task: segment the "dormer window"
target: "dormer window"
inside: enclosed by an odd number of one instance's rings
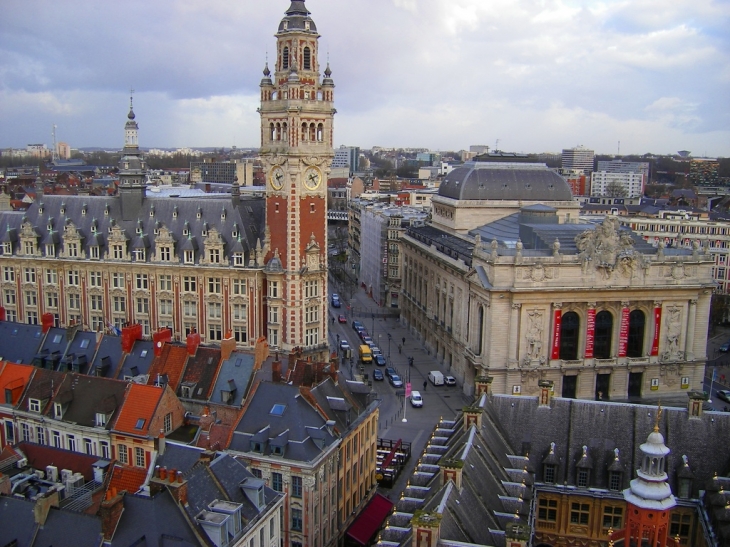
[[[2,245],[2,251],[3,255],[11,255],[12,253],[12,243],[10,242],[3,242]]]
[[[86,216],[88,209],[86,205],[84,205],[81,212],[82,214],[82,216]]]
[[[178,216],[178,209],[176,205],[173,210],[172,216],[173,218],[177,218]]]
[[[63,215],[65,214],[66,210],[65,204],[63,202],[60,209],[60,214]]]
[[[30,412],[38,412],[38,414],[41,410],[41,401],[38,399],[34,399],[30,398],[28,402],[28,408]]]
[[[194,264],[194,251],[192,250],[185,250],[183,256],[183,260],[185,264]]]
[[[284,455],[283,454],[283,447],[281,446],[271,446],[271,455],[280,456]]]
[[[259,441],[251,441],[250,445],[250,449],[252,452],[261,453],[263,452],[263,445],[264,444]]]
[[[54,403],[54,415],[55,419],[62,419],[63,415],[63,407],[61,403]]]
[[[609,474],[609,490],[614,491],[618,491],[622,490],[622,473],[619,471],[611,471]]]
[[[95,416],[95,426],[98,427],[105,427],[105,426],[107,422],[107,416],[106,414],[97,412]]]
[[[197,209],[196,217],[197,219],[201,219],[202,217],[202,209],[200,208]]]
[[[38,209],[38,213],[42,215],[44,212],[44,204],[41,202]]]
[[[221,220],[225,220],[226,218],[226,211],[224,208],[221,213]]]
[[[584,468],[578,469],[576,482],[578,487],[582,488],[586,488],[589,483],[589,469]]]
[[[555,482],[556,469],[556,465],[552,464],[544,464],[544,482],[550,484],[554,484]]]
[[[143,233],[143,229],[140,225],[136,230],[137,235],[142,235]]]
[[[104,215],[107,216],[108,216],[110,211],[109,206],[106,206],[104,211]]]
[[[154,217],[155,213],[155,211],[154,207],[151,207],[149,212],[149,216],[152,217]]]

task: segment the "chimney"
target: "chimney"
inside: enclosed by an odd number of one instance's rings
[[[467,429],[473,425],[475,425],[480,431],[482,422],[482,415],[483,411],[481,408],[474,406],[464,408],[463,413],[464,425],[466,429]]]
[[[234,339],[230,330],[226,335],[226,336],[221,342],[220,346],[221,354],[221,358],[224,360],[230,359],[231,355],[236,348],[236,344],[235,337]]]
[[[142,340],[142,328],[141,324],[134,324],[123,327],[122,332],[122,351],[127,354],[131,353],[135,340]]]
[[[52,507],[59,507],[59,495],[57,490],[53,489],[48,491],[43,495],[38,498],[34,507],[34,517],[36,524],[43,526],[46,521],[51,508]]]
[[[439,466],[441,469],[441,473],[442,485],[445,485],[449,480],[453,481],[456,488],[460,490],[462,485],[462,471],[464,463],[463,460],[457,459],[450,459],[443,462],[439,462]]]
[[[123,493],[116,494],[116,489],[106,491],[106,499],[102,502],[98,513],[101,518],[101,524],[104,540],[111,541],[113,537],[124,509],[123,498]]]
[[[422,511],[416,511],[411,521],[412,525],[412,547],[437,547],[439,540],[441,515],[435,512],[429,513]]]
[[[281,363],[278,359],[272,362],[272,383],[280,383],[282,379],[281,372]]]
[[[168,485],[168,489],[175,500],[180,504],[184,506],[188,505],[187,493],[188,481],[183,476],[181,471],[173,472],[172,471],[169,476],[170,481]]]
[[[491,396],[491,385],[494,377],[486,376],[479,376],[475,378],[475,397],[480,397],[484,393]]]
[[[41,316],[42,331],[44,334],[47,333],[54,324],[54,315],[50,313],[46,313]]]
[[[153,347],[154,355],[158,357],[161,355],[164,343],[170,343],[172,340],[172,330],[168,328],[163,328],[154,333],[153,334]]]
[[[10,497],[11,493],[12,487],[10,479],[7,475],[0,473],[0,496],[5,495]]]
[[[201,339],[200,335],[197,331],[193,330],[187,337],[186,341],[187,345],[187,350],[189,355],[193,356],[196,354],[198,346],[200,345]]]
[[[205,450],[200,454],[199,461],[208,464],[215,458],[216,453],[213,451],[209,450]]]
[[[703,404],[709,399],[708,395],[702,392],[694,391],[689,391],[688,394],[688,415],[690,419],[695,418],[701,418],[703,414]]]
[[[158,456],[163,456],[165,451],[166,445],[166,441],[164,433],[164,430],[161,429],[159,433],[158,437],[155,441],[155,448],[158,452]]]
[[[550,407],[552,400],[554,382],[549,380],[541,380],[537,382],[540,389],[539,407]]]

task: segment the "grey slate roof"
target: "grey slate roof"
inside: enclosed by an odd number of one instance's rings
[[[325,420],[300,393],[297,387],[279,383],[260,382],[253,393],[249,396],[250,402],[235,429],[229,448],[234,451],[251,452],[251,439],[258,434],[265,440],[273,439],[288,430],[289,439],[283,455],[286,460],[309,462],[314,460],[337,439],[327,430]],[[309,428],[322,433],[323,449],[312,437]],[[286,405],[283,414],[274,416],[271,412],[275,404]],[[263,449],[265,455],[271,455],[269,443],[265,441]]]
[[[253,377],[254,356],[252,354],[235,351],[231,355],[229,359],[223,361],[220,366],[214,388],[210,396],[210,401],[214,403],[222,403],[234,406],[240,405],[243,398]],[[235,390],[232,394],[232,399],[226,403],[223,399],[222,392],[231,390],[235,385]],[[233,384],[229,383],[233,379]]]
[[[558,174],[544,166],[521,164],[509,167],[499,163],[468,162],[448,173],[439,186],[439,195],[458,200],[517,200],[540,201],[572,201],[572,193],[566,181]]]
[[[606,471],[614,462],[614,449],[619,448],[620,461],[624,467],[624,488],[634,476],[634,470],[640,467],[641,455],[639,448],[653,428],[657,409],[653,406],[556,398],[550,407],[538,407],[537,397],[520,397],[495,395],[491,399],[486,412],[503,425],[503,431],[512,446],[521,451],[529,451],[531,464],[536,472],[536,480],[542,481],[542,461],[549,452],[551,441],[556,443],[556,455],[561,464],[557,471],[557,483],[575,484],[576,478],[575,464],[582,457],[582,446],[586,445],[593,464],[592,487],[607,488],[608,475]],[[689,419],[687,410],[682,408],[664,408],[659,430],[671,452],[667,458],[666,470],[669,477],[669,483],[675,490],[677,474],[683,467],[682,455],[688,456],[689,466],[696,478],[694,485],[695,494],[715,472],[722,474],[730,470],[730,452],[727,448],[727,439],[730,434],[730,414],[721,412],[705,412],[702,417]]]
[[[103,335],[101,340],[97,348],[96,354],[89,370],[89,374],[109,378],[116,378],[116,371],[122,357],[121,337],[112,335]]]
[[[169,469],[174,469],[185,473],[191,469],[200,460],[200,456],[204,449],[188,445],[183,445],[168,441],[165,444],[164,454],[157,457],[156,465],[163,466]]]
[[[24,499],[5,496],[0,497],[0,522],[3,524],[0,527],[0,545],[11,545],[13,541],[17,541],[18,546],[26,547],[31,545],[31,540],[34,534],[36,528],[33,510],[34,502]]]
[[[53,403],[61,402],[64,408],[63,421],[76,423],[82,426],[91,427],[95,426],[96,412],[107,415],[105,429],[110,429],[116,415],[124,400],[127,383],[122,381],[79,374],[70,373],[65,376],[62,384],[59,388]]]
[[[31,364],[43,341],[44,337],[41,325],[30,325],[21,323],[9,322],[0,322],[0,357],[4,360],[15,363],[26,364]]]
[[[154,345],[153,341],[147,340],[135,340],[132,350],[129,354],[125,356],[121,367],[115,376],[120,379],[148,374],[154,359]]]
[[[63,241],[67,223],[73,223],[82,239],[81,260],[90,258],[90,246],[99,239],[103,244],[102,251],[108,251],[109,228],[114,225],[119,226],[125,232],[127,239],[127,251],[131,251],[134,243],[144,244],[148,249],[146,263],[156,250],[156,239],[155,230],[160,227],[168,229],[176,242],[175,249],[179,253],[183,244],[193,237],[201,243],[206,239],[202,234],[206,223],[209,229],[215,228],[220,234],[224,243],[224,253],[228,259],[231,247],[240,236],[244,250],[244,265],[253,257],[252,252],[265,233],[265,200],[260,197],[243,197],[236,203],[231,197],[214,194],[192,199],[155,196],[147,193],[138,210],[131,212],[125,211],[127,217],[134,217],[128,221],[123,220],[121,196],[66,196],[44,195],[21,214],[13,212],[0,212],[0,241],[13,241],[16,246],[21,225],[26,221],[36,228],[40,241],[45,240],[50,232],[57,233]],[[190,231],[189,236],[182,233],[186,226]],[[234,226],[240,235],[234,238]],[[140,226],[143,234],[137,234]],[[225,218],[220,214],[226,210]],[[200,244],[198,252],[203,251]],[[96,231],[97,238],[92,237]]]
[[[33,547],[77,547],[81,545],[93,547],[102,545],[102,539],[101,520],[95,516],[52,508],[44,525],[40,527],[33,543]]]
[[[112,547],[125,547],[173,545],[181,547],[190,547],[200,545],[192,529],[167,490],[163,490],[152,498],[127,494],[124,498],[124,509],[112,542]]]

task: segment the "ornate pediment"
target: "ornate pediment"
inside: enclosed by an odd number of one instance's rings
[[[585,271],[591,263],[605,279],[609,279],[616,270],[622,277],[631,278],[638,269],[646,266],[643,255],[634,249],[634,242],[629,233],[619,230],[620,225],[617,219],[607,218],[594,229],[587,230],[576,237],[575,242]]]

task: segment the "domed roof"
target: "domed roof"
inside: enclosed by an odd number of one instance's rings
[[[316,26],[312,19],[309,16],[310,13],[306,7],[303,0],[294,0],[286,12],[286,17],[283,18],[278,29],[280,31],[308,31],[316,33],[317,31]]]
[[[470,162],[452,170],[439,185],[439,195],[458,200],[526,200],[547,202],[552,201],[572,201],[572,193],[566,181],[559,175],[542,164],[515,164]]]

